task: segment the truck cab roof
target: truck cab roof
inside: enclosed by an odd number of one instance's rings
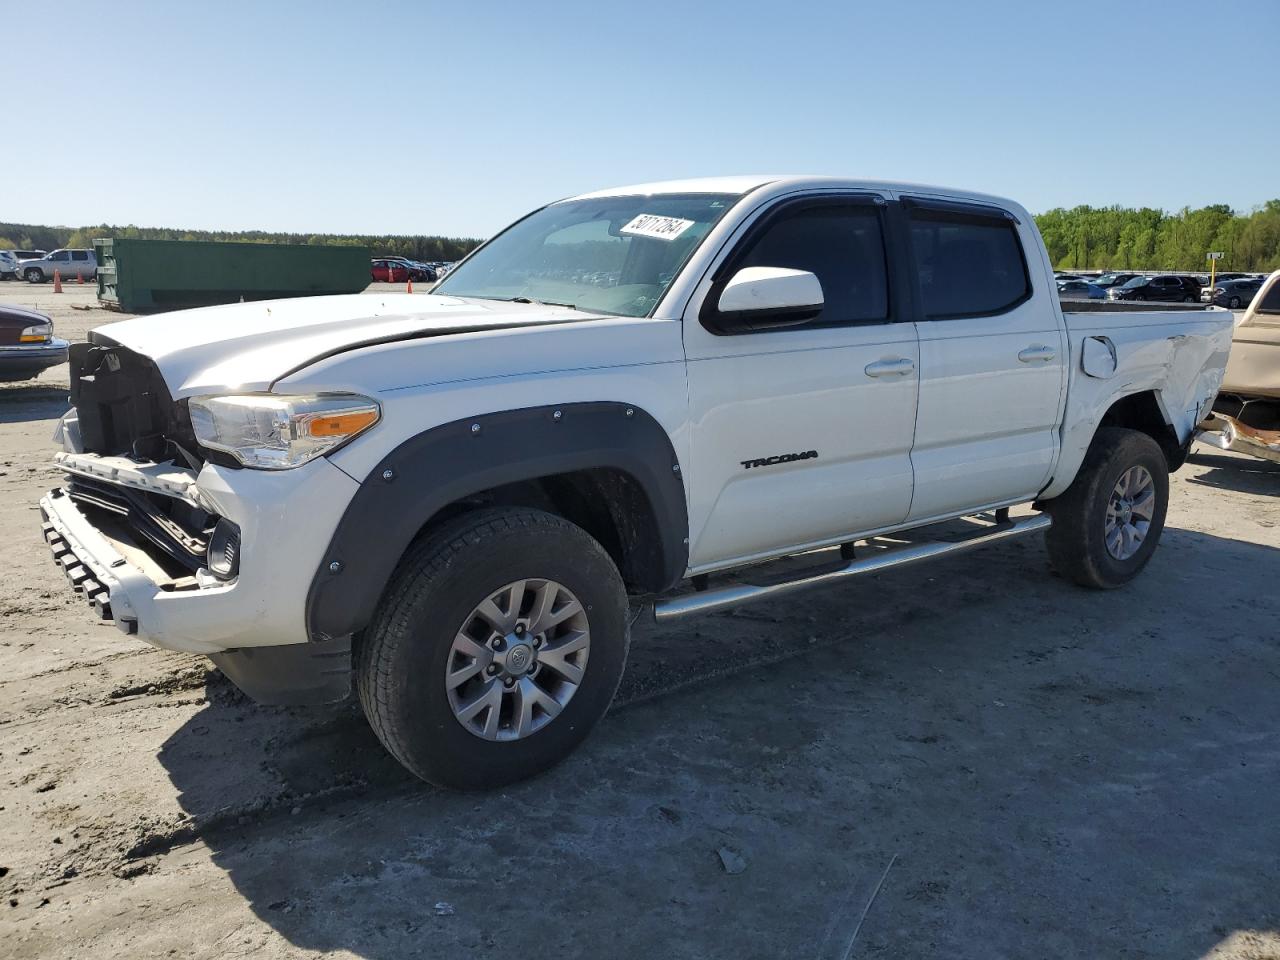
[[[722,193],[742,195],[759,190],[769,197],[801,190],[842,190],[880,192],[895,194],[911,193],[983,202],[1026,214],[1021,205],[1009,199],[979,192],[901,181],[791,174],[787,175],[744,175],[660,181],[608,188],[564,199],[576,200],[626,196],[692,193]]]

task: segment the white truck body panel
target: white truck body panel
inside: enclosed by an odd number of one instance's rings
[[[243,529],[243,565],[238,580],[166,596],[133,580],[119,588],[121,608],[136,612],[140,636],[160,645],[201,652],[303,642],[307,589],[349,501],[389,451],[426,430],[474,416],[562,403],[613,401],[642,408],[660,424],[674,448],[688,508],[688,574],[696,574],[980,510],[1055,496],[1069,485],[1102,418],[1118,397],[1153,390],[1166,420],[1183,442],[1216,393],[1230,344],[1230,313],[1222,311],[1062,314],[1049,262],[1029,214],[1015,203],[978,194],[901,184],[827,178],[749,177],[643,185],[586,195],[600,198],[682,192],[741,193],[743,197],[708,231],[647,318],[601,316],[556,306],[428,295],[348,296],[234,305],[129,320],[102,328],[100,334],[155,361],[175,400],[213,393],[362,393],[381,404],[381,422],[325,458],[276,473],[204,464],[194,483],[200,499]],[[950,199],[998,207],[1016,220],[1032,288],[1027,300],[997,316],[782,329],[746,336],[716,336],[698,320],[715,271],[754,222],[780,200],[853,191],[892,202],[904,196]],[[1086,338],[1105,337],[1114,347],[1117,369],[1107,378],[1086,374],[1081,366]],[[75,430],[63,431],[66,449],[78,453]],[[744,464],[772,456],[776,461],[759,470]]]
[[[1072,356],[1062,437],[1062,449],[1051,479],[1039,496],[1047,500],[1063,492],[1070,484],[1106,411],[1121,397],[1153,390],[1167,423],[1174,429],[1180,442],[1188,441],[1195,427],[1210,408],[1220,386],[1230,348],[1233,325],[1231,312],[1217,308],[1209,311],[1146,311],[1126,313],[1097,312],[1069,313],[1065,315]],[[1106,380],[1086,374],[1082,366],[1085,339],[1100,336],[1114,344],[1116,372]]]
[[[100,334],[154,360],[165,378],[175,399],[226,392],[265,392],[279,378],[326,355],[364,343],[440,335],[455,331],[479,332],[522,324],[553,323],[591,319],[590,315],[556,308],[396,293],[378,297],[359,294],[256,302],[198,308],[175,313],[136,317],[99,327]]]

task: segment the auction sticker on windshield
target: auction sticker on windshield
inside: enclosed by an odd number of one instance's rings
[[[620,233],[670,241],[677,238],[695,223],[691,220],[645,214],[640,214],[619,230]]]

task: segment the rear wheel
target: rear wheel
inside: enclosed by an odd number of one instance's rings
[[[1073,483],[1063,494],[1045,504],[1054,521],[1045,538],[1053,568],[1082,586],[1104,589],[1116,588],[1130,581],[1145,567],[1158,543],[1165,522],[1168,500],[1168,467],[1162,448],[1148,435],[1125,428],[1100,428]]]
[[[504,508],[470,513],[447,523],[410,550],[358,645],[357,680],[361,702],[373,729],[389,752],[415,775],[438,785],[461,789],[492,788],[547,770],[573,751],[607,710],[622,676],[629,642],[626,594],[618,571],[601,545],[580,528],[559,517],[532,509]]]
[[[43,271],[39,268],[29,268],[24,271],[24,278],[30,283],[40,283],[44,282],[45,278]]]

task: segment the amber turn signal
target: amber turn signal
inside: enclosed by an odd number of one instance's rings
[[[376,410],[362,410],[354,412],[332,415],[319,415],[309,420],[308,431],[312,437],[337,437],[353,435],[373,424],[379,418]]]

